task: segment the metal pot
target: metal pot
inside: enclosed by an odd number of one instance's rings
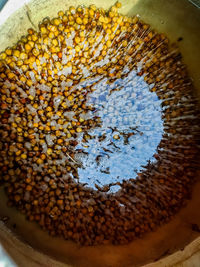
[[[109,245],[90,247],[81,247],[71,242],[58,238],[53,238],[39,228],[35,223],[27,222],[23,215],[19,214],[14,208],[8,208],[6,205],[6,197],[2,189],[0,195],[0,213],[1,219],[8,215],[9,219],[7,223],[0,222],[0,238],[1,242],[7,251],[19,266],[109,266],[142,266],[145,264],[150,264],[144,266],[200,266],[200,240],[199,233],[191,226],[200,224],[200,197],[199,193],[200,189],[200,182],[198,181],[194,188],[192,197],[187,206],[185,207],[175,216],[171,222],[161,227],[155,232],[147,234],[143,239],[138,239],[125,246],[113,246]],[[166,33],[172,42],[181,37],[183,39],[180,43],[180,51],[182,52],[184,63],[188,66],[188,70],[193,80],[196,89],[195,93],[200,99],[200,51],[199,47],[200,39],[200,10],[198,7],[198,1],[190,2],[186,0],[122,0],[122,7],[121,12],[128,15],[139,14],[144,21],[160,32]],[[67,9],[69,6],[83,4],[87,5],[92,4],[105,8],[109,8],[115,1],[70,0],[66,1],[62,0],[34,0],[30,1],[14,0],[10,0],[5,6],[0,14],[0,50],[3,50],[17,41],[21,35],[24,35],[29,27],[37,26],[38,22],[47,16],[51,17],[56,16],[57,12],[62,9]],[[200,177],[200,173],[197,172],[197,176]]]

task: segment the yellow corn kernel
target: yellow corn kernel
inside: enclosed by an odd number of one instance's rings
[[[80,43],[80,39],[77,35],[75,38],[75,43],[78,43],[76,44]]]
[[[117,8],[121,8],[122,5],[120,1],[119,3],[118,0],[115,5]]]
[[[26,159],[27,157],[27,155],[25,154],[21,154],[21,159]]]
[[[25,49],[28,53],[32,48],[28,42],[26,45],[25,43]]]
[[[53,153],[52,149],[50,148],[47,149],[47,154],[50,155]]]
[[[15,76],[15,74],[11,72],[9,72],[8,75],[8,79],[13,79]]]
[[[26,84],[30,87],[31,87],[33,83],[32,80],[31,81],[30,79],[26,81]]]
[[[52,42],[53,45],[56,46],[58,45],[58,43],[57,39],[53,39]]]
[[[82,20],[79,16],[76,20],[76,23],[80,25],[84,22]]]
[[[41,163],[42,165],[43,161],[40,157],[39,159],[37,159],[36,163],[40,165]]]
[[[9,56],[13,55],[12,54],[12,49],[8,48],[5,50],[5,53]]]
[[[128,43],[127,40],[125,40],[122,42],[122,46],[125,47],[126,47]]]
[[[58,18],[57,18],[53,20],[54,25],[58,26],[61,22],[62,21]]]
[[[81,49],[79,45],[77,45],[76,44],[75,49],[77,53],[80,52]]]
[[[63,11],[59,11],[58,14],[58,16],[63,17],[64,16],[64,12]]]
[[[32,35],[32,41],[35,42],[36,42],[38,38],[37,35],[33,34],[35,35]]]
[[[78,127],[77,126],[76,130],[78,133],[82,132],[82,128]]]
[[[71,101],[73,101],[74,98],[73,95],[69,95],[71,96],[68,96],[68,100]]]
[[[106,43],[107,47],[110,47],[112,44],[110,40],[109,39]]]
[[[84,17],[83,19],[83,23],[85,26],[88,22],[88,18]]]
[[[13,56],[17,57],[17,59],[20,55],[20,51],[18,50],[14,50],[13,52]]]

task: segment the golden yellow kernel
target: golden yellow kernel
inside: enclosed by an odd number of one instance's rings
[[[62,144],[63,142],[63,140],[61,138],[57,140],[57,142],[58,144]]]
[[[106,31],[107,34],[111,34],[113,32],[108,28]]]
[[[17,126],[17,124],[13,122],[11,125],[12,125],[12,127],[16,128]]]
[[[36,110],[38,108],[38,104],[36,103],[34,103],[33,106]],[[38,112],[39,114],[39,111]]]
[[[52,31],[48,33],[50,34],[47,36],[51,39],[53,39],[55,36],[53,32]],[[47,38],[48,42],[50,41],[48,40]]]
[[[81,50],[79,45],[77,45],[76,44],[75,49],[77,53],[81,51],[79,50]]]
[[[34,100],[34,96],[30,95],[27,97],[31,100]]]
[[[50,131],[51,130],[49,126],[47,124],[45,127],[45,131]]]
[[[62,116],[62,112],[60,111],[59,111],[55,114],[58,115],[60,118]]]
[[[33,127],[37,128],[38,127],[38,123],[33,123]]]
[[[52,42],[53,45],[56,46],[58,45],[58,43],[57,39],[53,39]]]
[[[23,72],[26,72],[28,70],[28,66],[26,65],[22,65],[21,68]]]
[[[17,157],[18,156],[21,154],[21,150],[17,150],[15,153]]]
[[[55,65],[57,69],[61,70],[62,68],[62,64],[61,63],[57,61],[57,62],[54,63],[54,65]]]
[[[125,40],[122,42],[122,46],[125,47],[126,47],[128,43],[127,40]]]
[[[92,17],[94,16],[94,10],[90,8],[89,11],[89,16]]]
[[[61,125],[65,122],[61,119],[58,119],[57,123],[58,122],[59,125],[60,123]]]
[[[81,36],[79,37],[85,37],[85,35],[84,31],[81,31],[79,35]]]
[[[32,41],[35,42],[36,42],[38,38],[37,35],[33,34],[35,35],[32,35]]]
[[[32,48],[28,42],[26,45],[25,43],[25,49],[28,53]]]
[[[118,2],[114,5],[118,8],[121,8],[122,7],[122,3],[117,1]]]
[[[52,109],[49,105],[46,109],[46,111],[52,111]]]
[[[50,118],[53,116],[53,112],[47,112],[46,116]]]
[[[112,43],[109,39],[106,43],[107,47],[109,47],[113,44]]]
[[[40,156],[42,160],[45,160],[46,159],[46,155],[45,154],[41,154],[41,156]]]
[[[7,103],[11,104],[12,102],[12,98],[8,97],[6,100]]]
[[[89,38],[88,39],[89,44],[93,44],[95,41],[95,39],[91,37]]]
[[[75,14],[75,10],[76,11],[74,6],[71,6],[69,9],[69,10],[71,14]]]
[[[86,63],[86,58],[84,57],[81,58],[81,62],[82,64]]]
[[[121,31],[123,31],[121,32],[126,31],[126,27],[125,26],[121,26]]]
[[[21,82],[25,83],[26,81],[26,77],[22,76],[21,75],[20,80]]]
[[[12,49],[8,48],[5,50],[5,53],[9,56],[13,55],[12,54]]]
[[[54,25],[58,26],[61,22],[62,21],[58,18],[57,18],[53,20]]]
[[[18,110],[20,111],[18,112],[23,113],[24,112],[24,108],[22,108]]]
[[[50,55],[46,52],[44,52],[43,56],[47,59],[51,58],[50,57]]]
[[[46,34],[47,33],[47,29],[45,27],[41,27],[40,30],[40,31],[42,34]]]
[[[43,162],[44,161],[40,158],[38,158],[36,162],[38,164],[42,164]]]
[[[8,78],[11,79],[15,78],[15,74],[11,72],[8,73]]]
[[[54,74],[57,74],[58,73],[58,69],[54,68],[53,70]]]
[[[27,159],[27,155],[25,154],[21,154],[21,159]]]
[[[100,15],[99,18],[99,22],[104,23],[105,19],[104,20],[104,16]]]
[[[88,19],[89,18],[85,17],[83,19],[83,23],[85,26],[88,22]]]
[[[72,134],[71,136],[71,133],[67,133],[67,138],[71,138]]]
[[[109,17],[112,18],[115,16],[115,13],[112,11],[109,12]]]
[[[64,16],[64,12],[63,11],[59,11],[58,14],[58,16],[63,17]]]
[[[35,47],[32,51],[32,52],[34,56],[38,56],[39,54],[39,52]]]
[[[69,95],[68,98],[69,101],[73,101],[74,99],[73,95]]]
[[[44,111],[42,110],[38,110],[38,114],[41,115],[43,115]]]
[[[32,79],[31,81],[30,79],[26,81],[26,83],[30,88],[33,84]]]
[[[14,50],[13,52],[13,56],[17,57],[17,59],[20,55],[20,51],[18,50]]]
[[[76,23],[79,24],[79,25],[83,23],[82,19],[79,17],[76,19]]]
[[[75,38],[75,41],[77,44],[80,43],[80,39],[77,35]]]
[[[32,48],[33,48],[35,44],[34,43],[33,41],[29,41],[28,43],[31,47]]]
[[[55,33],[57,29],[57,27],[53,25],[50,25],[49,28],[50,31]]]
[[[22,66],[23,65],[23,61],[22,60],[18,60],[16,63],[17,66]]]
[[[47,154],[50,155],[53,153],[52,149],[50,148],[47,149]]]
[[[16,66],[15,62],[12,62],[9,64],[10,68],[15,68]]]
[[[111,12],[113,12],[116,16],[117,11],[118,13],[118,8],[115,6],[117,5],[111,7]]]
[[[77,132],[82,132],[82,128],[78,127],[76,129]]]

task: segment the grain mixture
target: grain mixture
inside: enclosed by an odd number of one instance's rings
[[[91,245],[103,243],[124,244],[168,221],[179,209],[189,196],[191,185],[194,179],[195,164],[198,151],[197,143],[199,130],[196,101],[192,94],[192,84],[176,46],[170,44],[166,36],[153,30],[137,17],[127,17],[117,12],[121,5],[118,1],[110,10],[105,10],[94,5],[73,7],[66,11],[60,11],[55,19],[45,18],[39,25],[39,30],[29,29],[27,35],[22,37],[16,45],[8,48],[0,54],[0,156],[1,182],[5,189],[9,199],[8,204],[13,205],[31,221],[35,221],[53,236],[61,236],[84,245]],[[145,143],[155,147],[151,160],[142,161],[144,157]],[[145,137],[145,128],[148,134],[153,131],[153,136],[147,135],[142,148],[134,144],[134,140]],[[96,175],[102,174],[103,179],[90,183],[86,176]],[[139,158],[144,166],[133,171],[130,166]],[[115,156],[113,168],[119,165],[115,172],[109,164],[114,154],[123,156],[118,160]],[[91,172],[91,168],[86,164],[89,160],[98,171]],[[150,109],[148,118],[139,125],[141,120]],[[160,107],[161,119],[154,123]],[[92,147],[97,144],[101,149],[92,151]],[[145,87],[149,97],[144,98]],[[136,154],[135,161],[128,156]],[[108,178],[116,174],[115,180]],[[86,178],[86,183],[82,180],[81,175]],[[143,107],[147,102],[147,110]],[[106,168],[101,167],[107,164]]]

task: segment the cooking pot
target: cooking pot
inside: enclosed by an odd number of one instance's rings
[[[186,205],[169,223],[162,226],[154,232],[145,235],[142,239],[138,239],[127,245],[119,246],[108,245],[85,247],[81,247],[69,241],[54,237],[50,237],[47,233],[42,231],[35,223],[26,221],[25,217],[14,209],[6,206],[6,197],[2,188],[0,192],[0,240],[3,246],[19,266],[88,266],[105,266],[115,267],[142,266],[200,266],[200,239],[199,234],[200,230],[200,178],[200,172],[196,172],[197,181],[194,187],[191,198]],[[198,1],[176,0],[121,0],[122,4],[121,13],[128,15],[139,15],[143,21],[150,24],[153,28],[160,32],[164,32],[172,42],[176,42],[178,38],[182,40],[179,44],[180,50],[183,56],[183,61],[187,65],[189,73],[194,82],[196,96],[200,99],[200,45],[200,10],[198,6]],[[106,1],[102,0],[34,0],[30,1],[14,0],[9,0],[0,13],[0,51],[4,50],[7,46],[13,45],[21,36],[25,34],[27,29],[32,27],[36,27],[41,20],[46,17],[55,17],[59,10],[66,10],[70,5],[77,6],[81,4],[88,5],[93,4],[106,9],[115,3],[115,0]]]

